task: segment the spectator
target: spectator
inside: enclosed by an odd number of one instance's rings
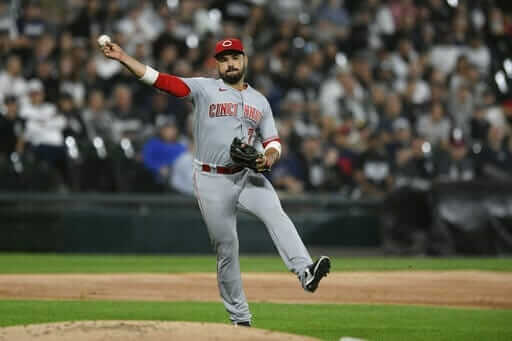
[[[356,121],[355,117],[350,111],[346,111],[342,116],[343,123],[339,125],[335,132],[345,131],[345,132],[349,146],[354,150],[358,149],[359,141],[360,143],[359,127],[363,126],[366,122]]]
[[[415,62],[418,58],[416,51],[414,51],[411,41],[405,38],[401,38],[398,42],[398,48],[396,52],[392,53],[388,61],[394,76],[399,80],[405,80],[409,72],[409,67],[410,63]]]
[[[142,150],[144,166],[151,171],[158,182],[168,183],[170,181],[172,173],[171,172],[172,167],[180,155],[186,152],[186,146],[179,142],[178,141],[178,130],[174,121],[164,117],[163,116],[158,124],[158,135],[152,138],[145,143]]]
[[[118,30],[131,39],[127,41],[126,49],[129,53],[134,54],[136,47],[136,43],[142,41],[150,41],[155,39],[163,28],[163,24],[156,14],[151,6],[146,6],[146,2],[138,2],[129,8],[128,15],[122,18],[118,23]]]
[[[18,103],[16,97],[12,95],[6,95],[4,98],[4,103],[5,109],[0,116],[0,155],[5,158],[9,157],[14,152],[21,154],[24,148],[24,140],[23,136],[25,127],[25,121],[20,117],[19,112]]]
[[[14,43],[9,37],[9,31],[4,29],[0,29],[0,63],[1,61],[4,66],[5,64],[5,60],[6,56],[13,52],[12,51]]]
[[[95,89],[100,89],[101,91],[105,91],[109,84],[99,76],[97,68],[96,59],[89,59],[85,67],[85,71],[83,75],[83,82],[85,89],[85,97],[89,96],[91,91]]]
[[[7,94],[11,94],[21,99],[26,95],[27,87],[26,81],[23,77],[22,72],[22,65],[21,58],[16,55],[10,55],[7,60],[6,69],[0,72],[0,103],[3,103],[4,97]]]
[[[282,21],[293,19],[297,18],[304,10],[305,4],[300,1],[277,0],[271,2],[269,6],[272,15]]]
[[[469,135],[470,129],[470,122],[473,111],[475,106],[475,102],[468,87],[464,85],[460,85],[455,91],[450,100],[449,104],[449,108],[450,114],[453,119],[453,126],[462,130],[464,135]]]
[[[55,57],[56,53],[56,40],[53,34],[45,33],[39,37],[35,44],[34,51],[34,55],[33,62],[37,64],[39,61],[44,60]],[[30,69],[36,69],[32,64]],[[27,66],[24,67],[27,68]]]
[[[354,78],[348,67],[338,67],[336,74],[336,78],[327,81],[320,91],[320,103],[328,125],[335,126],[341,123],[341,115],[344,110],[350,110],[354,115],[357,120],[363,122],[367,120],[363,103],[365,96],[364,90]]]
[[[334,165],[332,161],[326,164],[325,154],[321,142],[320,133],[317,129],[311,128],[306,134],[302,136],[302,140],[300,152],[298,156],[300,167],[303,171],[302,176],[302,180],[304,184],[304,189],[307,191],[325,191],[329,189],[330,182],[328,176],[327,168]]]
[[[71,55],[67,55],[60,58],[59,73],[60,86],[59,87],[60,92],[65,92],[71,94],[77,106],[82,107],[85,100],[85,88],[83,83],[78,79],[79,75],[79,70],[74,63],[73,59]]]
[[[312,69],[313,72],[312,77],[314,79],[318,79],[319,83],[325,82],[326,75],[330,71],[331,65],[327,62],[328,56],[317,46],[311,48],[311,50],[307,56],[308,63]]]
[[[254,84],[254,87],[267,96],[274,111],[275,118],[280,116],[280,110],[279,105],[282,97],[281,90],[273,81],[270,74],[268,72],[268,59],[266,55],[262,53],[255,53],[251,58],[251,63],[249,63],[249,69],[247,73],[248,77],[248,81],[250,84]],[[305,97],[308,94],[304,93]]]
[[[97,136],[107,143],[111,143],[120,140],[120,137],[116,136],[116,132],[114,130],[114,119],[112,113],[105,108],[104,96],[101,90],[95,89],[90,92],[87,105],[82,114],[87,133],[92,142]]]
[[[304,135],[308,134],[311,129],[317,129],[315,125],[310,122],[304,120],[308,119],[306,109],[306,105],[305,100],[301,92],[294,90],[290,90],[282,102],[279,121],[282,128],[287,129],[289,134],[288,138],[291,145],[290,146],[292,153],[299,153],[300,147],[300,141]]]
[[[355,53],[351,61],[352,73],[355,79],[367,93],[371,91],[371,88],[375,81],[372,71],[372,66],[371,62],[373,57],[369,52],[360,51]]]
[[[151,55],[151,49],[149,44],[145,41],[141,40],[136,42],[135,49],[133,56],[138,60],[147,65],[153,65],[154,61]]]
[[[431,144],[421,137],[414,137],[409,145],[397,151],[395,160],[396,164],[396,187],[407,186],[415,189],[424,190],[428,189],[432,180],[435,175],[435,166],[432,157],[432,148]]]
[[[375,132],[369,137],[367,150],[361,154],[356,163],[355,168],[355,180],[358,186],[359,194],[356,195],[365,198],[381,198],[392,189],[393,181],[393,165],[387,152],[384,144],[382,134]]]
[[[10,3],[6,1],[2,1],[0,4],[0,32],[6,33],[6,38],[14,40],[18,37],[18,32],[15,20],[13,17],[9,7],[10,7]]]
[[[437,161],[437,177],[439,180],[450,181],[469,181],[474,179],[475,175],[475,165],[473,160],[468,153],[468,149],[466,141],[465,142],[460,131],[461,130],[454,130],[450,137],[450,141],[448,145],[448,150],[442,152]]]
[[[475,34],[470,37],[469,42],[469,46],[466,52],[467,57],[470,62],[477,66],[479,72],[484,75],[488,75],[491,62],[491,55],[489,49],[485,45],[481,35],[479,34]]]
[[[290,120],[293,122],[294,130],[299,136],[303,136],[309,131],[310,127],[310,120],[307,111],[306,101],[302,92],[296,89],[291,89],[287,94],[283,101],[282,105],[281,112],[282,119],[286,120]]]
[[[402,117],[397,119],[393,122],[391,139],[389,141],[386,145],[388,151],[390,156],[396,161],[397,153],[401,149],[409,147],[412,141],[412,135],[411,126],[408,120]]]
[[[63,30],[58,37],[58,44],[57,51],[59,58],[63,56],[70,55],[72,55],[73,49],[73,37],[71,32],[66,30]]]
[[[55,65],[51,59],[44,59],[39,62],[36,67],[35,74],[35,78],[39,79],[43,84],[45,90],[45,97],[49,103],[57,103],[59,95],[59,81],[56,74],[55,69]]]
[[[97,36],[103,32],[102,28],[103,25],[102,20],[104,17],[101,11],[101,6],[99,0],[90,0],[86,2],[86,4],[80,11],[80,12],[70,25],[70,31],[74,37],[78,37],[88,39],[92,36]]]
[[[461,51],[460,47],[451,44],[441,39],[441,42],[433,46],[429,53],[429,57],[430,65],[437,70],[447,75],[453,72],[456,68]]]
[[[486,111],[487,107],[483,105],[476,107],[471,118],[470,125],[470,136],[473,142],[481,144],[487,139],[488,132],[490,125],[489,121],[486,118]]]
[[[256,4],[252,7],[250,15],[248,19],[245,23],[244,32],[244,37],[253,37],[254,41],[254,45],[256,49],[269,44],[270,36],[270,28],[275,24],[273,19],[269,13],[267,8],[261,4]]]
[[[340,80],[342,84],[344,91],[344,96],[338,100],[340,101],[339,105],[340,111],[338,117],[343,115],[348,112],[351,113],[353,118],[357,124],[363,124],[369,120],[368,114],[365,106],[366,100],[366,93],[364,90],[356,80],[351,73],[346,72],[342,75]],[[344,120],[342,118],[341,122]]]
[[[450,11],[447,5],[444,1],[440,0],[429,0],[427,6],[431,14],[431,19],[437,29],[439,34],[446,33],[447,29],[447,25],[450,21]]]
[[[488,91],[488,86],[482,80],[482,76],[478,70],[477,65],[470,63],[468,67],[468,71],[467,80],[468,84],[471,94],[474,98],[475,104],[482,103],[483,96]]]
[[[168,95],[162,92],[155,92],[151,98],[151,105],[150,109],[149,114],[150,119],[153,124],[156,124],[158,118],[162,116],[172,116],[169,104]],[[176,119],[176,116],[171,118]],[[184,126],[179,124],[178,124],[178,126]]]
[[[346,40],[350,31],[350,24],[351,20],[348,12],[344,7],[344,0],[327,0],[324,4],[318,11],[316,17],[316,23],[318,32],[328,39],[342,40]]]
[[[370,92],[370,98],[369,115],[370,119],[368,123],[374,128],[379,124],[379,118],[383,115],[385,108],[387,98],[388,90],[384,84],[380,83],[376,83],[371,86]]]
[[[510,149],[510,145],[507,140],[503,127],[497,126],[491,126],[488,132],[487,140],[480,154],[480,170],[485,177],[489,179],[499,180],[503,181],[508,180],[508,181],[512,180],[510,172],[512,165],[512,154]]]
[[[282,146],[282,155],[279,162],[274,166],[270,175],[272,183],[276,188],[278,190],[294,194],[304,193],[305,188],[305,178],[304,171],[301,167],[300,161],[296,154],[291,152],[289,148],[289,144],[285,140],[281,140]]]
[[[446,108],[448,105],[448,101],[450,97],[446,87],[443,81],[436,80],[432,80],[430,84],[431,93],[431,97],[429,102],[424,104],[427,106],[435,102],[439,102],[443,104]],[[432,74],[441,75],[441,72],[438,71],[433,69]],[[446,111],[447,116],[451,118],[449,111]],[[440,78],[444,78],[443,76]]]
[[[44,89],[41,81],[37,79],[31,79],[28,84],[29,102],[21,107],[21,116],[27,120],[27,141],[36,146],[40,144],[58,145],[62,145],[62,136],[61,132],[65,125],[65,121],[63,117],[57,114],[56,107],[52,104],[45,101]]]
[[[159,67],[163,67],[167,65],[172,65],[172,63],[179,55],[181,50],[185,50],[185,46],[183,46],[182,42],[176,35],[176,30],[178,22],[176,18],[171,16],[166,19],[164,27],[164,31],[160,33],[158,37],[153,41],[152,51],[154,59],[159,61],[164,60],[166,65],[156,65]],[[163,69],[168,70],[169,66]],[[165,52],[165,56],[163,55]]]
[[[491,90],[487,89],[482,95],[482,99],[479,107],[485,107],[485,118],[490,124],[495,125],[502,125],[502,126],[506,125],[506,110],[507,106],[505,105],[508,103],[504,101],[503,105],[499,105],[496,100],[496,96]]]
[[[120,138],[128,138],[137,142],[141,142],[147,133],[145,125],[147,121],[139,111],[135,107],[133,103],[133,94],[131,89],[125,85],[118,85],[114,90],[114,105],[112,108],[112,112],[115,119],[115,125],[116,135]]]
[[[342,49],[349,48],[353,48],[354,50],[367,49],[370,43],[369,38],[370,38],[369,31],[371,27],[372,19],[371,12],[369,7],[371,4],[367,2],[361,2],[357,7],[355,11],[351,15],[351,27],[350,34],[349,43],[341,46]],[[350,3],[349,1],[347,5]]]
[[[395,84],[395,89],[400,93],[404,95],[409,103],[414,106],[418,106],[423,104],[429,101],[431,96],[430,92],[431,92],[430,88],[427,82],[422,79],[423,69],[421,62],[417,61],[410,64],[408,74],[405,80],[398,80]]]
[[[458,12],[459,13],[455,15],[452,21],[452,29],[449,34],[449,38],[452,44],[460,46],[463,46],[467,40],[469,36],[469,28],[467,14]]]
[[[98,89],[93,89],[89,92],[87,104],[82,112],[82,116],[88,137],[88,145],[95,149],[87,148],[81,177],[82,187],[86,190],[105,191],[110,192],[122,186],[122,180],[115,176],[119,171],[115,171],[118,160],[114,152],[114,142],[120,141],[120,137],[116,135],[115,128],[115,121],[111,112],[106,109],[103,92]]]
[[[351,142],[349,137],[351,133],[352,128],[346,125],[343,125],[339,127],[334,136],[335,154],[336,159],[335,162],[335,169],[336,173],[332,176],[331,182],[334,183],[335,188],[348,195],[355,189],[354,172],[356,166],[356,162],[358,158],[358,153]],[[328,166],[330,165],[329,158],[330,160],[330,155],[326,155],[326,162]]]
[[[445,117],[444,113],[444,109],[441,103],[436,102],[431,105],[430,114],[423,114],[418,121],[417,130],[419,135],[424,138],[434,146],[445,145],[448,141],[451,125],[449,120]]]
[[[65,118],[66,124],[63,130],[64,137],[70,136],[74,138],[79,145],[84,145],[88,140],[88,136],[85,124],[80,111],[75,106],[73,97],[68,93],[64,92],[60,94],[58,104],[58,111],[59,115]]]
[[[454,91],[462,85],[468,87],[469,87],[469,74],[470,64],[467,55],[460,55],[457,59],[456,66],[454,72],[451,74],[450,85],[451,90]]]
[[[56,108],[53,104],[45,102],[44,88],[41,81],[37,79],[33,79],[28,82],[29,102],[22,106],[20,116],[26,120],[26,126],[25,137],[39,160],[47,162],[57,169],[58,169],[64,181],[67,177],[67,163],[66,149],[64,145],[63,133],[66,123],[65,118],[57,113]]]
[[[23,16],[18,20],[17,25],[18,30],[19,34],[31,40],[35,40],[48,31],[48,24],[44,18],[42,13],[42,9],[38,0],[32,0],[28,1],[23,11]]]
[[[295,72],[291,76],[291,86],[296,89],[300,90],[307,101],[312,101],[317,97],[318,91],[318,84],[314,84],[314,80],[311,76],[313,71],[307,62],[300,62],[296,65]]]
[[[378,130],[383,133],[384,141],[387,144],[390,140],[390,135],[393,131],[393,125],[395,120],[399,119],[402,114],[402,101],[400,97],[395,93],[390,93],[386,99],[384,110],[383,114],[379,122],[379,126]]]
[[[320,90],[319,97],[321,107],[325,117],[327,117],[332,120],[336,123],[339,112],[339,100],[344,94],[344,90],[339,80],[339,76],[344,72],[349,72],[346,70],[342,70],[341,68],[337,68],[335,77],[330,78],[326,80]]]
[[[374,20],[369,21],[371,22],[369,33],[369,45],[373,48],[377,49],[382,47],[388,38],[395,33],[396,27],[394,19],[391,10],[389,6],[386,2],[378,1],[369,1],[369,5],[374,15]]]

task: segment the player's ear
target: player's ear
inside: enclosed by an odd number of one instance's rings
[[[244,55],[244,62],[247,67],[248,64],[248,57],[245,53]]]

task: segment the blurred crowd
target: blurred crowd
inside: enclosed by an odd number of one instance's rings
[[[106,32],[132,56],[160,71],[186,77],[217,76],[213,53],[216,40],[226,37],[241,37],[249,57],[247,81],[270,100],[283,146],[283,156],[268,175],[278,190],[285,192],[336,192],[351,198],[379,197],[400,186],[428,187],[432,181],[461,181],[488,178],[510,181],[512,174],[512,82],[512,17],[507,1],[470,0],[236,0],[56,0],[0,1],[0,189],[9,190],[128,192],[174,191],[191,194],[192,103],[171,97],[139,82],[118,63],[105,58],[97,48],[96,37]]]

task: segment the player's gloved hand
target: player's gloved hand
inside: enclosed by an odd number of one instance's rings
[[[265,156],[261,153],[256,150],[253,146],[244,143],[237,137],[235,137],[232,142],[230,149],[230,155],[233,162],[236,166],[247,168],[250,168],[258,172],[262,172],[267,170]]]

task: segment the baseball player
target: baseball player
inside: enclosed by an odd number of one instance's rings
[[[234,325],[250,326],[252,318],[242,284],[239,260],[239,245],[236,227],[236,215],[238,209],[249,211],[263,221],[280,255],[288,269],[296,274],[305,291],[313,292],[317,289],[319,282],[330,270],[330,258],[323,256],[313,262],[294,225],[282,208],[278,197],[270,182],[260,172],[271,168],[281,155],[281,146],[270,105],[264,96],[244,81],[248,61],[241,40],[232,38],[219,41],[215,47],[215,56],[220,79],[206,78],[183,78],[159,72],[127,55],[120,46],[109,41],[101,47],[105,56],[120,62],[141,81],[179,98],[188,98],[193,101],[195,120],[194,134],[195,141],[193,177],[196,197],[212,243],[217,255],[217,277],[220,295]],[[240,149],[253,148],[256,138],[260,139],[264,148],[264,153],[257,154],[253,168],[233,162],[234,137],[241,141]]]

